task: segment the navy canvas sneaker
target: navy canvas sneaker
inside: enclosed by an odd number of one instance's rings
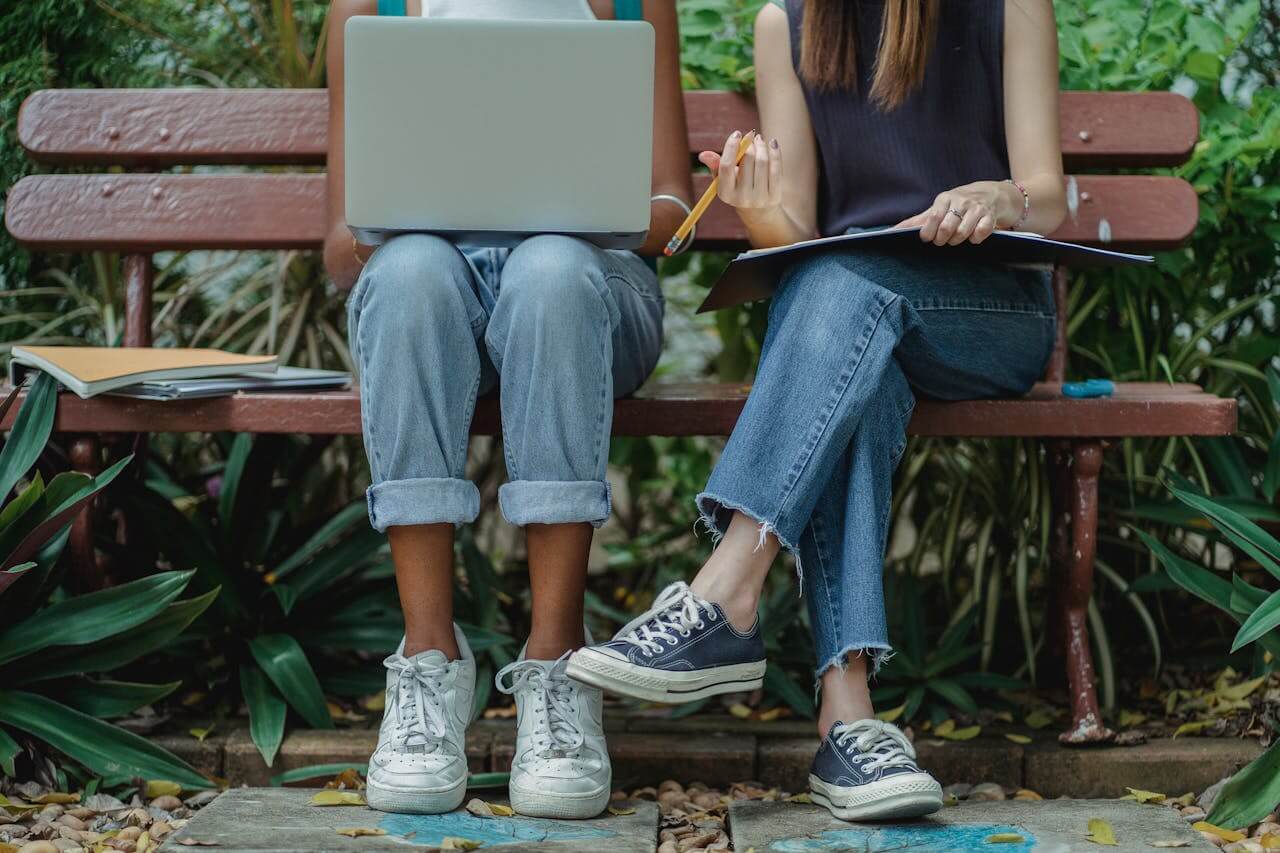
[[[577,650],[568,661],[567,674],[570,678],[622,695],[653,702],[682,703],[718,694],[759,689],[766,667],[764,646],[758,622],[745,635],[734,628],[718,605],[700,598],[682,581],[665,588],[648,611],[624,627],[610,642]]]
[[[854,821],[923,816],[937,811],[943,807],[943,792],[939,783],[916,764],[914,748],[903,732],[890,723],[868,718],[849,724],[837,722],[822,742],[812,764],[809,780],[811,801],[825,806],[837,819]]]

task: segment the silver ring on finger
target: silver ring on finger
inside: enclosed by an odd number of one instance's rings
[[[962,219],[964,218],[964,213],[954,208],[950,208],[947,214],[953,214]]]

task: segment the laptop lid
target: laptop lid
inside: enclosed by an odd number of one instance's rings
[[[649,224],[652,162],[654,31],[647,22],[483,20],[357,17],[348,20],[345,35],[346,221],[362,242],[375,244],[398,232],[438,232],[464,245],[512,245],[532,233],[574,234],[606,247],[633,248],[642,243]]]

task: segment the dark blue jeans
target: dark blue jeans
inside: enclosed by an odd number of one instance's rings
[[[813,626],[818,676],[853,652],[870,654],[874,673],[890,654],[881,577],[894,471],[906,446],[906,429],[918,396],[946,400],[1022,396],[1042,374],[1055,340],[1054,302],[1047,272],[875,254],[835,252],[800,261],[786,273],[772,302],[760,367],[746,406],[697,506],[717,536],[724,532],[734,509],[752,517],[795,555]]]

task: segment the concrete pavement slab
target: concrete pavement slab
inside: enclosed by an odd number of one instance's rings
[[[917,821],[890,823],[849,823],[836,820],[821,806],[781,802],[735,801],[730,806],[729,827],[736,851],[762,853],[829,853],[834,850],[867,853],[904,850],[913,853],[958,853],[975,849],[999,853],[1071,853],[1075,851],[1151,851],[1153,841],[1185,841],[1187,846],[1178,849],[1197,851],[1216,850],[1178,814],[1168,807],[1115,800],[1047,800],[1035,801],[964,802]],[[1118,845],[1103,847],[1086,840],[1090,819],[1105,819],[1113,829]],[[991,843],[989,837],[1008,834],[1022,837],[1020,842]]]
[[[628,815],[605,814],[593,820],[558,820],[527,818],[522,816],[481,818],[462,810],[442,815],[403,815],[382,813],[362,806],[317,807],[309,804],[316,790],[296,788],[244,788],[229,790],[197,814],[186,827],[167,838],[161,851],[188,851],[202,848],[180,844],[187,839],[216,843],[218,851],[242,853],[299,853],[306,851],[402,850],[438,848],[447,836],[481,841],[483,850],[496,849],[508,853],[581,853],[607,850],[611,853],[652,853],[656,847],[658,808],[654,802],[611,803],[620,810],[635,809]],[[386,835],[349,837],[337,833],[340,828],[381,829]],[[475,795],[491,803],[506,801],[477,791]]]

